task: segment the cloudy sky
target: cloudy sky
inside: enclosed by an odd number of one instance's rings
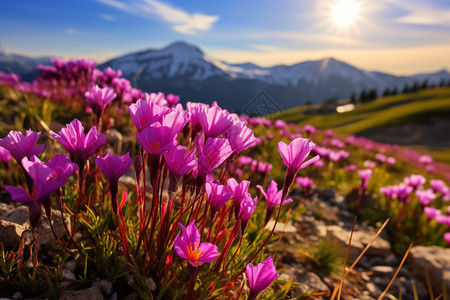
[[[434,72],[445,68],[450,70],[450,0],[277,0],[215,1],[183,0],[79,0],[75,1],[45,0],[25,0],[21,1],[3,1],[0,12],[0,45],[5,53],[18,53],[31,56],[51,55],[67,58],[88,57],[101,62],[113,57],[134,51],[152,48],[161,48],[175,41],[185,41],[198,46],[212,56],[232,63],[251,62],[264,66],[279,64],[289,64],[332,56],[361,68],[405,75],[421,72]]]

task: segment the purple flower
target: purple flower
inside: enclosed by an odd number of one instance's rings
[[[193,220],[186,228],[180,223],[178,223],[181,228],[182,233],[175,238],[173,247],[175,252],[181,257],[187,260],[192,266],[197,267],[202,264],[211,262],[215,261],[218,255],[217,247],[211,243],[205,242],[200,244],[200,233],[195,224],[195,220]]]
[[[96,85],[90,90],[85,93],[87,103],[92,109],[95,115],[99,118],[105,110],[106,106],[112,102],[117,95],[114,91],[114,89],[109,87],[101,88]]]
[[[362,188],[366,189],[368,186],[368,182],[372,175],[372,170],[370,169],[366,169],[364,170],[360,170],[358,171],[358,175],[359,175],[361,179],[361,183],[360,184]]]
[[[207,197],[207,201],[211,207],[212,211],[215,212],[219,210],[226,202],[231,199],[232,195],[226,188],[226,187],[217,183],[209,182],[207,182],[205,186],[206,195]]]
[[[308,177],[302,177],[300,176],[296,178],[296,183],[304,190],[308,192],[310,192],[312,189],[314,184],[313,180]]]
[[[229,127],[227,133],[227,139],[229,140],[231,148],[232,148],[235,154],[237,154],[244,150],[256,145],[256,139],[252,130],[246,126],[246,122],[241,121],[234,124]]]
[[[178,145],[169,149],[168,151],[164,153],[165,160],[171,174],[171,175],[176,177],[177,181],[185,174],[193,169],[197,163],[197,159],[194,155],[194,151],[192,150],[188,152],[185,146]]]
[[[175,105],[179,102],[180,98],[180,96],[171,94],[167,94],[169,95],[166,95],[166,99],[168,103],[172,106]]]
[[[268,287],[274,280],[278,278],[278,274],[271,257],[268,257],[265,261],[254,266],[250,262],[246,267],[246,274],[249,280],[250,290],[250,294],[248,299],[256,299],[257,295],[262,291]]]
[[[403,183],[393,187],[394,188],[394,192],[396,197],[399,201],[409,203],[410,201],[411,200],[407,197],[413,192],[413,188],[411,186],[405,185]]]
[[[387,164],[391,165],[395,165],[397,161],[394,157],[387,157],[386,162]]]
[[[318,155],[311,159],[307,161],[305,161],[311,151],[315,146],[314,142],[310,142],[308,138],[296,138],[288,145],[281,141],[277,144],[279,152],[283,159],[283,163],[287,168],[287,173],[286,178],[290,178],[291,184],[297,172],[301,169],[315,162],[321,158]]]
[[[88,158],[99,150],[100,147],[106,143],[106,137],[102,134],[97,132],[97,130],[95,126],[90,129],[86,136],[84,133],[84,127],[78,119],[74,119],[70,124],[66,124],[66,128],[62,128],[58,134],[50,130],[50,135],[56,139],[69,153],[72,161],[78,164],[80,170],[82,170]]]
[[[30,207],[30,226],[35,227],[41,215],[41,205],[45,203],[49,205],[48,201],[51,194],[64,184],[68,182],[68,178],[78,169],[78,166],[70,161],[64,154],[60,154],[53,157],[48,163],[44,163],[34,156],[29,159],[25,156],[22,160],[22,164],[25,170],[33,181],[34,187],[31,195],[23,189],[7,185],[5,188],[11,195],[12,200],[26,205]]]
[[[242,224],[241,229],[245,229],[246,226],[257,205],[257,197],[253,198],[252,198],[250,194],[247,193],[240,203],[240,208],[238,217],[241,219]]]
[[[280,205],[282,200],[281,198],[282,194],[282,190],[278,191],[277,184],[274,180],[272,180],[267,190],[267,193],[264,191],[262,186],[258,185],[257,186],[257,187],[261,192],[264,196],[267,202],[268,208],[272,209],[276,206]],[[291,199],[287,199],[282,202],[282,206],[283,205],[293,202],[293,200]]]
[[[0,162],[7,163],[10,161],[11,157],[11,155],[9,151],[5,148],[0,146]]]
[[[118,187],[118,182],[119,178],[127,172],[133,163],[133,159],[129,158],[129,153],[127,153],[121,157],[116,155],[111,156],[109,151],[103,158],[99,156],[94,160],[96,164],[102,171],[109,181],[111,196],[111,200],[113,212],[117,215],[118,209],[119,204],[117,199]]]
[[[376,163],[370,160],[367,160],[363,162],[363,165],[365,168],[372,169],[376,167]]]
[[[25,137],[20,131],[10,131],[8,135],[2,139],[0,139],[0,145],[9,151],[12,156],[20,165],[24,157],[30,158],[35,155],[39,155],[44,149],[45,145],[36,146],[37,142],[41,133],[37,133],[27,129]]]
[[[157,122],[161,122],[162,116],[170,112],[170,108],[160,106],[153,101],[147,101],[140,98],[136,103],[129,106],[129,113],[135,125],[140,133],[145,128],[151,124]]]
[[[438,209],[431,207],[425,207],[424,210],[425,214],[426,214],[428,219],[430,220],[434,219],[439,215],[441,214],[441,211]]]
[[[163,126],[159,123],[154,123],[149,126],[143,129],[142,132],[137,132],[136,135],[139,142],[142,147],[148,152],[152,155],[159,154],[164,152],[177,145],[176,137],[177,133],[172,130],[172,128],[165,126]]]
[[[442,195],[446,193],[448,189],[448,188],[445,182],[441,180],[437,179],[439,180],[430,180],[430,185],[434,192],[442,194]]]
[[[426,178],[424,176],[420,175],[414,175],[414,174],[412,175],[404,178],[404,183],[416,189],[420,187],[426,182]]]
[[[196,139],[196,143],[198,155],[198,171],[199,175],[204,176],[210,173],[216,168],[224,162],[233,152],[228,140],[224,138],[208,138],[203,146],[200,138]]]
[[[233,124],[233,120],[230,115],[228,111],[224,110],[217,106],[214,106],[209,108],[203,107],[205,108],[201,109],[198,116],[200,124],[204,132],[206,137],[213,137],[213,138],[217,137],[223,133],[226,132],[229,127]]]
[[[445,232],[447,233],[444,233],[443,237],[449,246],[450,244],[450,232]]]
[[[121,157],[117,155],[113,155],[109,152],[103,157],[98,156],[95,160],[95,164],[101,169],[110,182],[118,182],[119,178],[125,174],[129,169],[133,161],[129,156],[129,153],[127,153]]]
[[[176,133],[177,136],[181,131],[182,131],[188,120],[188,119],[185,115],[185,113],[177,110],[174,110],[162,116],[162,119],[161,124],[168,127],[172,129],[172,131]]]
[[[316,128],[309,124],[305,125],[303,129],[308,135],[313,134],[316,130]]]
[[[430,204],[436,197],[437,196],[433,193],[432,189],[427,189],[423,190],[418,190],[416,191],[416,195],[420,203],[424,206],[426,206]]]

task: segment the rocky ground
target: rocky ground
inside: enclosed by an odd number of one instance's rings
[[[342,272],[342,264],[335,270],[323,271],[312,259],[305,259],[309,249],[317,249],[317,245],[325,240],[332,249],[329,253],[337,252],[342,257],[346,250],[354,218],[342,196],[337,195],[333,190],[316,190],[312,196],[304,201],[305,208],[302,214],[292,216],[287,224],[278,224],[276,231],[285,233],[280,243],[273,249],[279,252],[275,257],[280,273],[280,279],[287,280],[294,278],[300,285],[293,288],[288,294],[294,298],[304,293],[315,293],[317,297],[328,299]],[[444,291],[444,300],[450,289],[450,248],[414,246],[411,251],[406,264],[399,273],[388,293],[398,298],[401,292],[401,299],[414,299],[413,289],[417,291],[418,299],[430,299],[430,296],[435,298]],[[389,283],[402,259],[394,254],[386,234],[382,233],[374,242],[355,268],[345,280],[341,299],[377,299]],[[17,247],[22,233],[27,226],[28,213],[26,208],[0,202],[0,241],[8,247]],[[66,290],[60,299],[117,299],[112,283],[99,279],[91,283],[90,288],[74,291]],[[363,223],[357,222],[350,247],[348,266],[355,259],[376,233],[377,229]],[[38,231],[41,236],[42,255],[46,257],[52,256],[59,246],[54,239],[50,230],[47,218],[43,217],[38,226]],[[63,275],[66,285],[75,279],[75,263],[69,260],[64,267]],[[58,235],[64,235],[60,213],[54,210],[52,218]],[[23,299],[22,293],[18,292],[11,297],[15,299]],[[132,294],[127,299],[135,299],[138,295]],[[273,226],[273,221],[266,226]],[[295,200],[300,200],[298,195]],[[429,291],[434,294],[429,296]],[[70,220],[66,219],[68,225]]]

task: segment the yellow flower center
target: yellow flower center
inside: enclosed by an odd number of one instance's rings
[[[196,264],[198,263],[198,259],[202,256],[203,252],[203,251],[198,252],[198,243],[194,242],[195,243],[190,243],[187,247],[187,256],[190,261]]]

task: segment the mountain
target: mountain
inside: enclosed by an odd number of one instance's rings
[[[275,107],[271,109],[284,109],[307,103],[320,103],[328,100],[347,99],[354,93],[357,97],[363,91],[376,90],[378,95],[383,94],[386,89],[396,89],[401,92],[406,85],[412,87],[414,83],[421,84],[427,79],[429,85],[439,85],[441,80],[450,81],[450,74],[446,71],[430,74],[423,74],[411,76],[396,76],[379,72],[374,72],[362,70],[331,57],[315,61],[307,61],[292,65],[278,65],[270,67],[261,67],[253,63],[231,64],[217,59],[210,56],[197,47],[183,42],[176,42],[162,49],[152,49],[133,53],[110,60],[100,65],[99,68],[110,67],[114,69],[121,69],[126,77],[134,80],[138,87],[148,91],[158,91],[179,94],[184,101],[200,101],[208,103],[216,101],[223,107],[239,110],[244,113],[261,94]]]
[[[362,91],[368,92],[375,89],[378,95],[382,95],[387,89],[397,89],[400,93],[405,86],[422,85],[425,80],[428,85],[439,85],[442,80],[447,84],[450,80],[450,73],[444,70],[436,73],[407,76],[396,76],[385,73],[362,70],[331,57],[313,61],[307,61],[292,65],[279,65],[268,67],[262,67],[252,63],[232,64],[212,57],[196,46],[183,42],[176,42],[161,49],[150,49],[120,56],[99,65],[99,70],[108,67],[122,70],[125,77],[131,80],[137,87],[149,92],[160,92],[178,94],[184,102],[195,101],[210,103],[217,101],[221,107],[246,113],[266,114],[308,103],[320,103],[330,100],[348,99],[353,94],[358,97]],[[9,63],[13,71],[23,76],[21,70],[28,71],[49,58],[34,59],[13,55],[6,56],[0,52],[0,71],[4,69],[4,65]]]
[[[46,57],[32,58],[19,55],[7,54],[0,49],[0,71],[7,73],[13,72],[21,76],[24,80],[28,81],[32,81],[39,73],[37,68],[38,64],[43,64],[47,65],[51,64],[51,57]]]

